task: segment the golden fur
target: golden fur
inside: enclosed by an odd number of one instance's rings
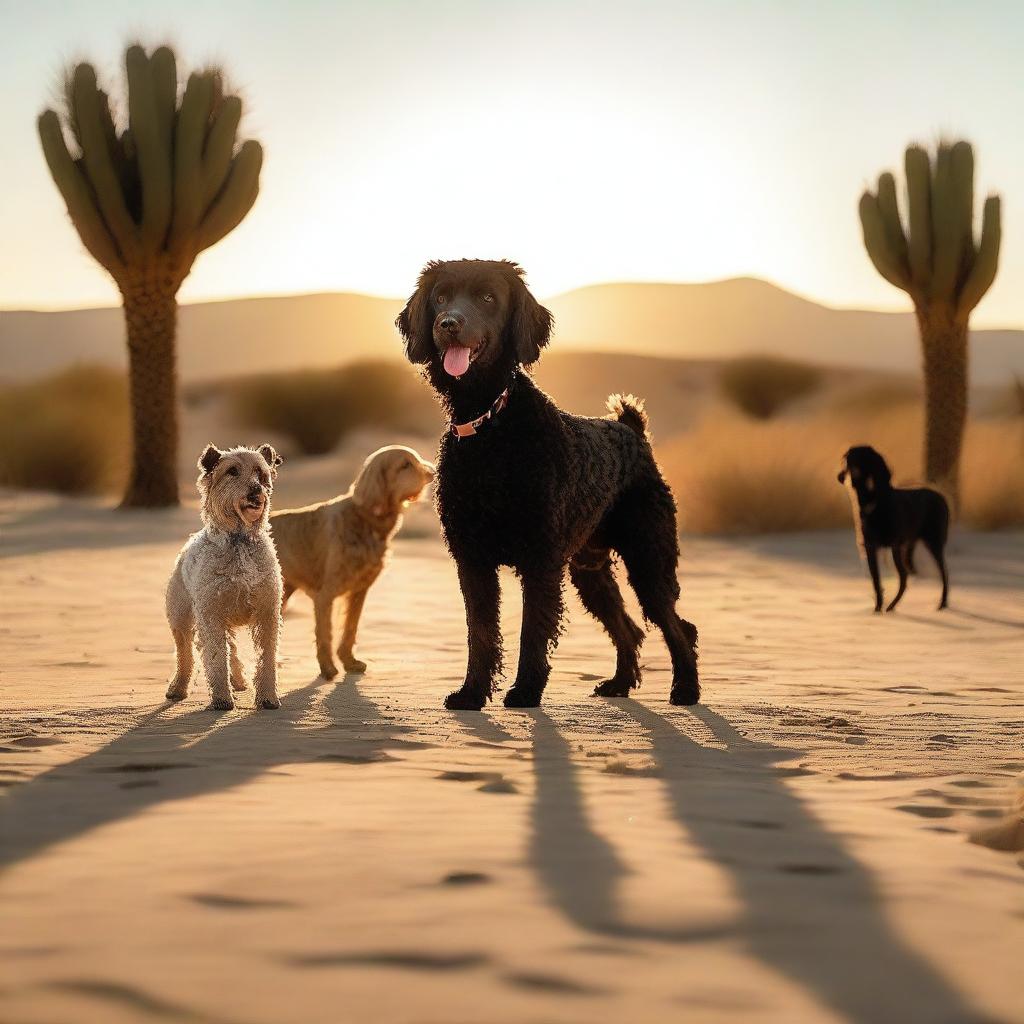
[[[314,602],[317,659],[322,677],[329,680],[338,674],[332,651],[332,614],[335,598],[347,596],[345,623],[337,654],[347,672],[364,672],[367,666],[356,657],[354,649],[358,624],[367,591],[385,566],[390,541],[401,525],[401,513],[409,502],[417,500],[434,475],[434,467],[410,448],[394,445],[379,449],[367,458],[348,493],[325,502],[303,508],[274,512],[270,521],[284,580],[283,604],[296,589],[308,594]]]

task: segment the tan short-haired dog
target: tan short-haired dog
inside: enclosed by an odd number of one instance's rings
[[[324,503],[273,513],[271,525],[284,579],[284,603],[297,588],[310,596],[314,603],[317,659],[323,679],[330,679],[338,675],[332,652],[332,613],[335,599],[347,594],[346,618],[337,654],[347,672],[365,672],[366,664],[356,658],[354,649],[359,619],[367,592],[384,567],[391,539],[401,525],[401,513],[408,503],[417,500],[434,475],[434,466],[409,448],[395,445],[382,448],[368,456],[349,492]]]
[[[232,692],[246,689],[234,638],[236,628],[249,626],[258,658],[254,679],[255,706],[270,709],[281,707],[277,691],[277,646],[280,628],[282,578],[268,527],[273,483],[282,460],[268,443],[254,449],[239,447],[224,452],[210,444],[199,458],[202,529],[189,538],[179,555],[167,587],[166,600],[167,618],[176,644],[177,668],[167,691],[168,700],[182,700],[187,696],[193,665],[193,638],[197,640],[215,709],[231,709],[234,705]]]

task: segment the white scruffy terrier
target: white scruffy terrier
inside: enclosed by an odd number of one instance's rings
[[[181,551],[166,590],[167,618],[176,644],[177,668],[167,691],[167,699],[177,701],[186,698],[193,667],[193,638],[197,641],[211,693],[213,708],[228,710],[234,707],[232,692],[246,689],[234,638],[236,628],[250,626],[258,660],[254,678],[255,706],[272,710],[281,706],[277,691],[277,651],[282,593],[281,571],[269,529],[270,500],[277,467],[283,461],[268,443],[254,449],[239,447],[223,452],[211,444],[204,450],[198,462],[203,529],[191,536]]]

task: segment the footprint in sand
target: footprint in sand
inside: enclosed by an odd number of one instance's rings
[[[570,995],[577,996],[604,995],[612,991],[606,988],[582,984],[573,980],[547,974],[530,972],[517,972],[504,975],[505,982],[516,987],[528,989],[554,995]]]
[[[352,764],[366,764],[397,759],[385,752],[380,751],[366,754],[353,754],[331,753],[320,755],[315,760]]]
[[[842,868],[836,866],[807,863],[780,864],[777,869],[785,873],[813,876],[833,875],[841,873]]]
[[[184,897],[191,901],[212,909],[244,911],[276,909],[292,909],[300,905],[286,900],[244,898],[214,893],[197,893]]]
[[[517,793],[518,789],[515,784],[504,778],[503,774],[495,772],[449,770],[439,773],[438,778],[446,781],[467,782],[483,782],[478,788],[478,791],[490,793]]]
[[[28,735],[11,740],[10,742],[20,747],[27,748],[37,748],[61,744],[65,741],[55,737]]]
[[[453,872],[447,875],[441,880],[441,884],[445,885],[458,887],[484,884],[492,881],[492,877],[482,872],[464,871],[462,872]]]
[[[120,765],[101,767],[93,770],[98,773],[145,773],[196,767],[189,763],[131,762]]]
[[[926,818],[944,818],[952,816],[954,812],[951,808],[922,805],[899,805],[894,809],[907,813]]]
[[[482,966],[488,962],[488,958],[482,954],[472,953],[459,954],[427,953],[412,951],[353,952],[299,955],[285,958],[290,965],[303,968],[355,967],[374,966],[407,969],[417,971],[443,972],[468,969]]]

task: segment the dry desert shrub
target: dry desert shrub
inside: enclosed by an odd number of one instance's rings
[[[849,500],[836,478],[840,457],[851,444],[870,444],[883,453],[892,468],[896,485],[918,485],[924,420],[920,408],[902,407],[874,416],[825,414],[758,423],[720,410],[707,416],[694,430],[658,447],[658,459],[681,504],[681,527],[688,532],[706,534],[756,534],[832,528],[851,524]],[[980,530],[1024,527],[1024,428],[1011,418],[969,424],[963,454],[962,523]]]
[[[4,439],[0,449],[0,485],[22,489],[50,490],[68,494],[99,494],[123,485],[130,449],[127,385],[123,374],[102,367],[78,366],[32,383],[6,386],[0,390],[0,435]]]
[[[813,366],[789,360],[766,356],[738,357],[724,364],[719,372],[719,388],[723,395],[740,410],[757,419],[769,419],[786,405],[815,391],[821,384],[821,371]]]
[[[226,385],[233,417],[240,426],[265,429],[289,438],[302,454],[322,454],[333,450],[346,434],[361,427],[383,427],[402,432],[431,433],[437,424],[436,405],[414,371],[396,361],[363,361],[335,369],[280,372],[252,377]]]

